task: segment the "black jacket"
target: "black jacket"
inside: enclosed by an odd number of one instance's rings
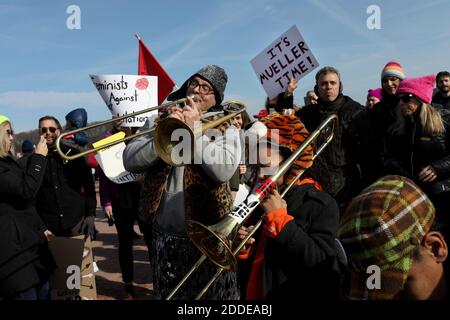
[[[43,223],[32,204],[43,179],[46,163],[46,158],[40,155],[30,155],[27,169],[23,170],[15,160],[9,157],[0,158],[0,297],[7,297],[32,287],[42,281],[46,280],[54,269],[55,265],[47,244],[44,234],[45,227]]]
[[[438,104],[442,105],[445,109],[450,110],[450,96],[446,97],[442,96],[443,95],[439,92],[438,92],[433,96],[432,103],[437,104]]]
[[[274,108],[276,112],[283,113],[281,112],[285,109],[289,109],[293,108],[294,95],[287,96],[284,91],[277,96],[277,102]]]
[[[74,227],[86,216],[95,216],[96,208],[96,196],[94,180],[92,173],[85,160],[81,158],[64,163],[60,157],[55,153],[48,153],[45,175],[40,189],[36,198],[36,208],[48,229],[57,236],[70,236],[74,235],[69,231]]]
[[[339,210],[336,201],[326,193],[317,191],[312,185],[308,184],[292,188],[285,197],[288,213],[295,218],[286,224],[277,237],[267,239],[265,253],[263,273],[265,296],[270,299],[294,299],[298,301],[302,298],[309,299],[340,298],[341,272],[338,265],[335,241],[336,234],[339,224]]]
[[[407,139],[405,130],[406,123],[399,106],[399,101],[398,97],[383,93],[383,99],[378,103],[369,111],[372,125],[374,129],[375,141],[373,147],[376,151],[376,155],[379,165],[375,168],[377,172],[377,178],[383,176],[385,172],[386,160],[393,158],[398,158],[404,151],[403,146],[407,144]]]
[[[374,158],[372,155],[371,144],[373,137],[369,115],[363,106],[346,96],[341,95],[332,103],[326,103],[319,101],[318,105],[313,105],[305,106],[297,112],[297,115],[304,124],[309,132],[312,133],[326,117],[332,114],[338,115],[339,122],[333,139],[320,156],[324,159],[328,167],[331,190],[327,190],[340,204],[344,203],[359,192],[363,185],[372,182],[371,174]]]
[[[405,131],[407,139],[406,144],[394,146],[403,152],[397,156],[387,160],[385,169],[387,174],[399,174],[410,178],[414,181],[427,193],[431,196],[439,191],[450,191],[441,189],[441,184],[446,182],[450,187],[450,114],[444,110],[441,114],[443,118],[446,130],[445,135],[438,135],[430,136],[424,133],[420,120],[416,116],[406,119]],[[422,169],[430,164],[437,172],[437,177],[433,183],[424,183],[418,180],[417,176]]]

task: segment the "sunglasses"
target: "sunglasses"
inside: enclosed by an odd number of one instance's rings
[[[44,134],[48,132],[49,131],[51,133],[55,133],[57,129],[58,128],[52,127],[48,127],[50,128],[45,127],[41,127],[40,130],[42,134]]]
[[[417,100],[413,94],[409,94],[399,97],[401,101],[405,102],[403,103],[408,103],[412,100]]]
[[[8,136],[13,136],[14,135],[14,131],[12,130],[7,129],[6,132]]]

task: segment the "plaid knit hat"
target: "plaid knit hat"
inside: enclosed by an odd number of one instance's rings
[[[0,125],[5,122],[11,122],[9,118],[3,115],[0,115]]]
[[[381,81],[386,77],[391,76],[399,78],[401,80],[405,79],[405,75],[402,67],[398,62],[394,61],[389,61],[385,66],[382,71],[381,76]]]
[[[186,97],[187,87],[188,81],[197,76],[210,83],[213,87],[216,99],[216,105],[220,105],[224,98],[224,93],[226,86],[228,78],[226,73],[224,69],[218,66],[214,65],[207,65],[198,71],[186,80],[180,89],[170,94],[167,99],[169,101],[173,101],[184,98]]]
[[[274,112],[266,117],[259,120],[262,123],[268,128],[267,133],[265,137],[269,142],[274,143],[280,146],[288,149],[292,152],[298,149],[309,135],[309,133],[303,123],[299,119],[299,118],[293,115],[285,115]],[[310,145],[293,164],[289,170],[284,176],[285,178],[285,183],[289,184],[301,170],[311,167],[313,163],[313,147]]]
[[[402,290],[412,265],[412,254],[430,228],[435,218],[435,210],[429,198],[409,179],[399,176],[386,176],[374,183],[353,199],[343,215],[338,235],[349,259],[349,265],[352,275],[351,292],[349,296],[353,299],[391,299]],[[366,268],[371,265],[377,265],[381,271],[381,289],[367,289],[367,280],[369,276]]]
[[[405,78],[400,84],[398,88],[396,93],[397,95],[412,94],[414,95],[422,101],[429,104],[431,103],[433,94],[433,90],[435,81],[435,75],[430,75],[417,78]]]

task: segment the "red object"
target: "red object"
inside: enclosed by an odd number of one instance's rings
[[[136,88],[140,90],[144,90],[148,88],[149,83],[147,79],[145,78],[141,78],[136,81]]]
[[[269,115],[269,112],[265,109],[261,109],[257,115],[254,115],[254,117],[260,119],[258,118],[262,118],[265,117]]]
[[[166,72],[159,63],[149,50],[140,37],[136,35],[139,41],[139,57],[138,74],[143,75],[158,76],[158,104],[161,104],[172,91],[175,85],[175,83]]]
[[[268,213],[265,217],[265,223],[263,227],[264,234],[269,237],[274,238],[277,236],[288,222],[294,219],[293,216],[289,215],[286,208],[280,208]]]

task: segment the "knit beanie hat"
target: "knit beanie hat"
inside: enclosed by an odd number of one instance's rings
[[[372,97],[374,97],[378,99],[379,100],[383,99],[382,98],[381,94],[382,90],[381,88],[376,88],[378,89],[369,89],[368,92],[367,98]]]
[[[196,76],[198,76],[209,83],[213,87],[216,99],[216,105],[220,105],[224,98],[224,93],[226,86],[228,78],[226,73],[224,69],[218,66],[214,65],[207,65],[198,71],[186,80],[180,89],[170,94],[167,99],[169,101],[173,101],[184,98],[186,97],[187,85],[190,80]]]
[[[11,122],[9,118],[3,115],[0,115],[0,125],[4,123],[5,122]]]
[[[338,231],[338,236],[348,256],[351,275],[351,288],[350,299],[391,299],[403,289],[413,262],[412,254],[420,244],[424,236],[429,230],[435,218],[435,210],[430,200],[410,179],[400,176],[390,176],[382,178],[367,188],[351,201],[342,218],[341,225]],[[381,273],[381,288],[370,290],[367,286],[368,277],[367,268],[372,265],[379,266]]]
[[[293,115],[286,115],[274,112],[266,117],[259,120],[262,123],[268,128],[267,133],[265,137],[269,142],[288,149],[292,152],[296,151],[309,135],[309,133],[303,123],[299,119],[299,118]],[[286,174],[284,175],[286,184],[289,184],[297,175],[300,171],[312,166],[313,162],[313,148],[310,144],[305,150],[297,159]]]
[[[435,81],[435,75],[428,75],[423,77],[415,78],[407,78],[402,81],[399,86],[396,93],[397,95],[412,94],[414,95],[422,101],[429,104],[431,103],[433,94],[433,90]]]
[[[391,76],[399,78],[401,80],[405,79],[405,75],[402,67],[398,62],[394,61],[389,61],[385,66],[382,71],[381,76],[381,81],[386,77]]]
[[[21,147],[23,153],[29,153],[33,151],[35,147],[34,147],[33,143],[29,140],[24,140]]]

